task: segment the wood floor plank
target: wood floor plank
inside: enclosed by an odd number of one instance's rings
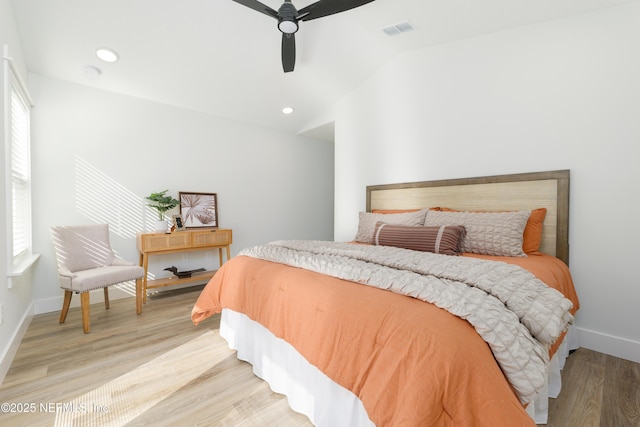
[[[0,390],[0,402],[33,403],[39,406],[34,413],[0,413],[0,425],[51,426],[82,425],[172,426],[179,425],[204,426],[311,426],[310,420],[289,408],[285,397],[271,391],[268,385],[254,375],[250,365],[237,359],[235,354],[219,336],[219,316],[214,316],[196,328],[190,321],[190,312],[201,289],[195,287],[176,291],[162,292],[150,297],[142,315],[136,316],[134,298],[112,301],[108,311],[102,303],[91,305],[91,334],[83,334],[80,308],[71,309],[64,324],[58,324],[58,312],[35,316],[29,327]],[[563,388],[559,397],[550,401],[549,427],[640,427],[640,365],[580,348],[569,358],[562,374]],[[71,405],[75,405],[77,411],[70,411]]]
[[[599,427],[605,375],[605,368],[591,361],[593,355],[580,349],[568,358],[562,374],[563,388],[558,398],[550,403],[550,418],[547,427]],[[571,387],[566,384],[576,384],[577,386]],[[577,412],[576,408],[581,408]]]
[[[266,383],[254,376],[250,365],[237,359],[235,354],[218,335],[219,321],[218,315],[197,328],[190,322],[190,313],[200,290],[196,288],[162,293],[150,298],[141,317],[135,314],[135,306],[128,300],[111,301],[111,309],[105,311],[103,303],[91,305],[91,334],[83,334],[79,308],[70,310],[65,324],[58,324],[58,312],[37,316],[32,321],[0,390],[0,402],[35,403],[38,407],[35,413],[0,414],[0,425],[87,425],[94,422],[100,425],[159,426],[190,425],[273,425],[310,426],[307,418],[290,410],[284,396],[272,392]],[[55,406],[75,404],[81,411],[63,411]],[[108,414],[99,413],[94,407],[108,407]]]
[[[614,358],[611,358],[606,361],[605,368],[607,373],[604,386],[604,408],[601,419],[600,427],[613,426],[640,426],[640,365],[626,360]]]

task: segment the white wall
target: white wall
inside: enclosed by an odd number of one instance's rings
[[[16,347],[31,315],[61,309],[62,293],[57,283],[56,263],[49,230],[51,226],[103,222],[110,223],[112,247],[122,258],[138,261],[135,240],[136,232],[152,230],[156,214],[145,206],[143,198],[152,192],[167,189],[176,198],[179,191],[216,192],[218,197],[220,227],[233,229],[232,256],[245,247],[278,239],[331,239],[333,234],[333,143],[222,119],[204,114],[107,92],[31,74],[29,78],[30,91],[36,105],[32,112],[33,236],[34,251],[42,255],[31,273],[9,293],[5,285],[0,286],[0,296],[5,308],[5,322],[0,327],[1,346],[0,381],[13,358],[8,349]],[[150,272],[160,277],[169,275],[163,268],[173,264],[182,269],[217,266],[217,253],[196,252],[183,256],[166,256],[154,258],[150,263]],[[112,298],[131,296],[132,284],[111,291]],[[0,252],[4,259],[6,235],[1,227],[2,245]],[[92,302],[102,301],[101,293],[92,294]],[[136,313],[132,299],[132,317]],[[5,224],[5,211],[0,213]]]
[[[0,328],[0,382],[4,376],[32,314],[60,310],[62,300],[56,274],[56,264],[49,231],[51,225],[108,222],[111,226],[113,247],[120,256],[137,262],[135,232],[153,229],[154,214],[144,206],[143,196],[166,189],[176,197],[179,191],[214,192],[218,194],[220,227],[233,228],[232,256],[245,247],[281,238],[331,239],[333,234],[333,143],[294,135],[68,83],[28,73],[10,0],[0,0],[0,45],[7,44],[36,104],[32,112],[33,239],[34,252],[42,254],[34,268],[8,290],[5,278],[0,285],[0,302],[3,306],[4,318]],[[150,271],[157,275],[168,275],[162,268],[173,264],[181,269],[217,266],[217,253],[192,253],[185,257],[161,257],[151,262]],[[0,218],[0,276],[6,278],[6,214],[3,203]],[[4,154],[0,170],[0,199],[6,200]],[[131,289],[124,287],[112,297],[127,296]],[[4,136],[4,121],[0,119],[0,130]],[[0,112],[4,118],[4,104],[0,102]]]
[[[571,169],[570,236],[571,269],[582,306],[577,318],[582,346],[640,362],[640,285],[636,270],[638,184],[640,180],[640,35],[640,4],[635,3],[602,11],[429,48],[399,56],[335,106],[336,136],[335,240],[349,240],[356,234],[357,212],[365,208],[365,185],[563,169]]]
[[[27,271],[21,278],[14,279],[12,288],[8,290],[7,271],[7,235],[6,224],[8,220],[5,207],[6,193],[6,172],[4,140],[5,136],[4,119],[5,114],[4,105],[4,60],[0,69],[0,142],[2,153],[0,167],[0,226],[0,303],[3,307],[3,320],[0,326],[0,382],[10,366],[3,361],[12,359],[18,344],[28,325],[33,311],[32,303],[31,271]],[[3,51],[3,45],[7,45],[15,67],[20,74],[22,79],[26,81],[27,75],[20,38],[16,27],[12,5],[9,0],[0,0],[0,51]]]
[[[244,247],[283,238],[331,239],[333,234],[333,143],[297,136],[139,99],[94,89],[32,74],[30,78],[31,93],[37,105],[33,111],[34,249],[42,255],[35,271],[33,287],[36,313],[60,309],[61,293],[57,283],[55,258],[49,232],[50,226],[102,222],[110,222],[114,249],[125,259],[138,261],[134,237],[138,231],[152,230],[156,214],[144,206],[143,196],[166,189],[176,198],[179,191],[214,192],[218,197],[220,227],[233,229],[232,256]],[[150,272],[160,276],[170,276],[163,268],[174,264],[180,269],[208,267],[217,259],[217,253],[193,253],[186,256],[157,257],[151,260]]]

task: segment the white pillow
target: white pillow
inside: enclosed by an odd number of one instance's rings
[[[424,225],[424,222],[428,209],[418,210],[420,211],[402,213],[390,214],[363,212],[359,212],[359,221],[358,230],[354,240],[358,242],[369,243],[373,243],[373,238],[375,226],[378,221],[390,224],[398,225],[415,226]]]
[[[462,241],[461,248],[463,252],[500,256],[526,257],[523,248],[523,235],[526,224],[531,212],[527,210],[508,212],[449,212],[432,210],[426,215],[425,226],[461,225],[465,227],[466,234]]]

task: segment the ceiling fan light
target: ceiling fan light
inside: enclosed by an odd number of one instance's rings
[[[296,21],[283,20],[278,23],[278,27],[281,32],[287,34],[292,34],[296,32],[297,32],[298,28]]]

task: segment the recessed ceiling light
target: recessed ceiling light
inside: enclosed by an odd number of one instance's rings
[[[286,115],[292,114],[294,111],[295,110],[291,107],[285,107],[282,109],[282,113]]]
[[[95,51],[97,52],[96,53],[97,57],[106,62],[112,63],[118,61],[119,57],[117,53],[111,49],[105,48],[100,48]]]

